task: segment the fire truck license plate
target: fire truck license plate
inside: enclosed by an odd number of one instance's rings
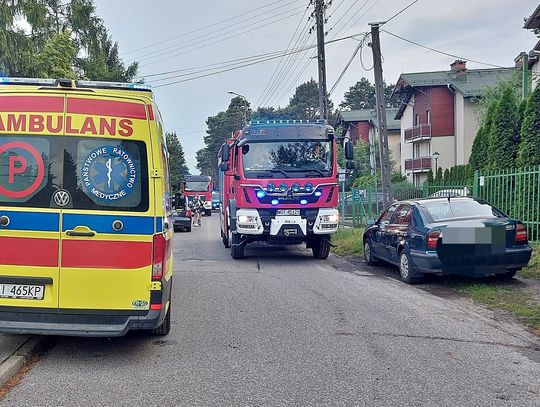
[[[279,216],[300,216],[300,210],[298,209],[278,209],[276,215]]]
[[[42,300],[44,296],[44,286],[9,284],[0,284],[0,298],[10,298],[29,299]]]

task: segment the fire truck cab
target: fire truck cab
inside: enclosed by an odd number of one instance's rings
[[[336,139],[334,129],[323,120],[311,121],[275,121],[253,122],[234,134],[232,138],[222,145],[218,155],[219,175],[221,237],[225,247],[230,247],[232,257],[236,259],[243,258],[246,244],[261,241],[277,245],[306,244],[307,248],[312,248],[314,258],[327,259],[331,245],[331,235],[337,231],[339,216],[337,208],[338,198]]]

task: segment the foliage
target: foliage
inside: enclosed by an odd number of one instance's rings
[[[540,164],[540,87],[537,87],[530,96],[525,109],[524,119],[521,131],[521,143],[519,147],[517,162],[519,166],[534,165]]]
[[[223,143],[244,126],[245,120],[246,108],[248,118],[251,114],[248,101],[241,97],[234,97],[231,101],[227,110],[207,118],[207,134],[204,138],[205,147],[196,153],[197,163],[197,167],[203,175],[209,175],[217,180],[217,155],[220,148]]]
[[[72,0],[63,2],[59,0],[20,0],[0,2],[0,71],[7,75],[22,77],[33,77],[40,76],[53,77],[84,78],[93,80],[124,81],[131,81],[137,72],[137,63],[133,63],[126,69],[118,54],[118,45],[112,41],[102,20],[96,16],[93,0]]]
[[[344,100],[339,106],[340,108],[348,110],[373,109],[376,107],[375,86],[367,79],[363,77],[344,94]],[[384,88],[385,102],[387,107],[398,107],[401,101],[391,98],[394,87],[394,85],[388,85],[384,84]]]
[[[521,277],[528,278],[532,278],[540,280],[540,244],[532,244],[533,253],[531,258],[527,266],[522,269],[519,273]]]
[[[426,182],[431,183],[435,182],[434,181],[434,174],[431,168],[428,172],[427,177],[427,178]]]
[[[363,236],[364,228],[340,228],[337,233],[332,236],[332,241],[335,246],[332,250],[334,254],[341,255],[348,255],[363,256]]]
[[[510,85],[502,87],[500,96],[494,108],[491,126],[489,130],[488,143],[488,167],[494,169],[513,168],[515,165],[519,141],[519,137],[516,131],[516,124],[518,113],[518,105],[514,90]]]
[[[442,184],[443,180],[443,171],[441,167],[440,166],[437,170],[436,175],[434,180],[437,185],[438,185]]]
[[[302,84],[297,87],[294,94],[290,100],[286,109],[289,115],[294,119],[309,120],[317,119],[320,117],[319,104],[319,89],[318,84],[314,79],[310,79],[309,81]],[[333,110],[333,104],[329,98],[327,98],[328,113]]]
[[[181,183],[184,176],[189,174],[189,169],[186,163],[184,151],[182,146],[175,132],[166,132],[166,143],[169,154],[169,170],[171,183],[172,193],[179,192]]]

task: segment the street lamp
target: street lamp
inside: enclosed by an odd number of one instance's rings
[[[241,98],[243,99],[245,103],[244,106],[244,123],[247,124],[248,120],[247,120],[248,102],[246,97],[242,95],[232,91],[228,91],[227,93]]]
[[[432,155],[432,156],[435,160],[435,174],[437,173],[438,169],[438,160],[440,156],[440,153],[438,152],[434,152]]]

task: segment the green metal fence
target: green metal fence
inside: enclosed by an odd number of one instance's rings
[[[392,188],[394,199],[399,200],[419,199],[434,196],[462,195],[479,197],[489,202],[511,216],[520,220],[526,224],[530,241],[540,241],[540,166],[532,167],[494,171],[475,172],[473,180],[455,184],[432,184],[424,183],[421,187],[409,185],[396,185]],[[383,210],[382,193],[373,187],[354,189],[340,194],[340,209],[343,223],[352,226],[358,226],[365,225],[368,220],[376,218]]]

